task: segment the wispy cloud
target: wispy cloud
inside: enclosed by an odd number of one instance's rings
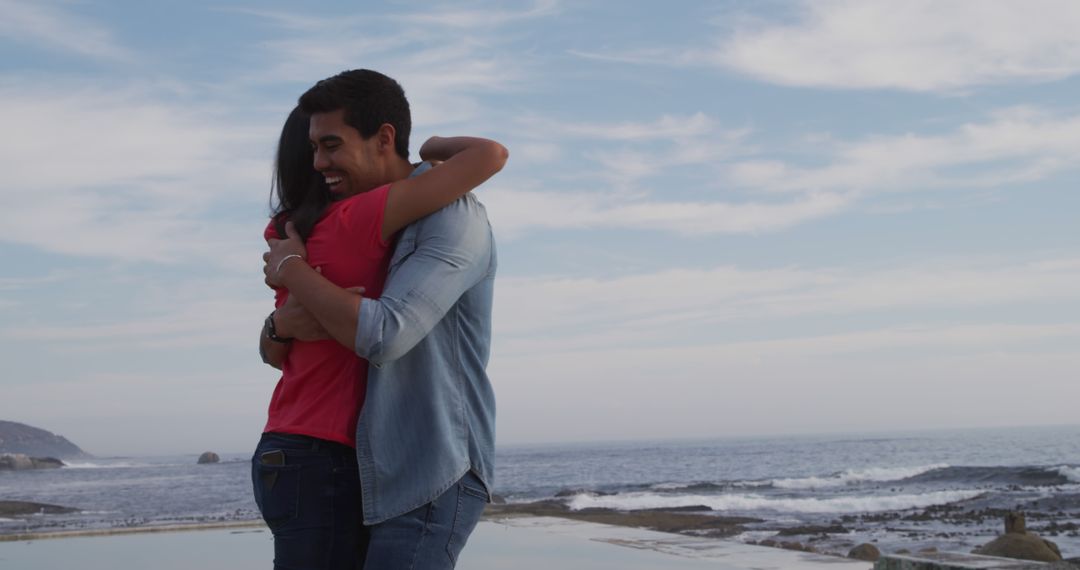
[[[1073,380],[1080,358],[1073,348],[1080,339],[1080,327],[1074,324],[967,323],[871,328],[850,333],[792,334],[773,339],[724,341],[709,337],[679,344],[641,343],[575,348],[570,344],[552,346],[540,340],[529,350],[513,350],[497,338],[490,375],[501,382],[500,409],[510,410],[499,423],[502,441],[545,441],[580,440],[583,433],[594,439],[652,439],[692,434],[697,437],[881,429],[910,426],[914,412],[921,428],[960,427],[1072,422],[1075,412],[1068,398],[1049,399],[1042,407],[1015,406],[1033,393],[1058,393]],[[534,427],[550,416],[557,409],[558,423],[539,431]]]
[[[611,189],[627,194],[648,192],[647,185],[642,182],[650,177],[669,177],[674,169],[690,166],[702,166],[709,170],[718,167],[723,161],[747,154],[750,150],[747,140],[752,131],[748,128],[724,128],[705,113],[700,112],[687,116],[665,114],[653,121],[625,121],[606,123],[582,121],[557,121],[535,117],[522,118],[516,130],[531,139],[548,142],[572,141],[589,149],[583,156],[593,163],[587,175],[604,179]]]
[[[789,322],[782,331],[802,317],[890,314],[894,326],[904,326],[909,312],[978,307],[988,308],[1052,302],[1080,303],[1080,259],[1064,258],[1026,261],[984,260],[942,260],[874,269],[834,268],[783,268],[758,270],[729,267],[671,270],[612,278],[503,278],[500,293],[500,309],[496,322],[498,332],[532,347],[542,341],[549,350],[577,351],[585,347],[624,346],[638,342],[680,344],[699,333],[704,337],[717,328],[750,323]]]
[[[753,234],[781,230],[803,222],[835,214],[845,209],[850,201],[847,196],[837,193],[819,193],[786,200],[735,202],[709,201],[664,201],[657,198],[631,198],[620,192],[588,192],[574,193],[501,189],[495,185],[490,192],[485,190],[484,201],[488,207],[493,223],[500,234],[511,238],[528,231],[555,229],[626,229],[667,232],[686,235],[721,234]]]
[[[69,302],[54,314],[42,312],[23,322],[0,325],[0,338],[44,346],[54,345],[65,351],[87,351],[96,353],[134,348],[153,350],[179,346],[204,350],[243,350],[253,346],[252,335],[272,306],[273,293],[259,281],[261,262],[255,253],[239,270],[231,273],[219,271],[185,271],[181,278],[165,278],[146,271],[117,269],[104,272],[99,268],[71,273],[65,282],[50,282],[42,286],[41,298],[68,298],[72,291],[83,291],[95,301],[89,307]],[[96,304],[106,304],[112,309],[104,313],[96,309]]]
[[[69,278],[71,274],[71,271],[57,270],[52,270],[46,275],[30,277],[4,277],[0,278],[0,291],[23,290],[38,287],[45,284],[56,283]]]
[[[835,141],[819,146],[828,164],[817,167],[802,167],[775,160],[755,160],[733,163],[728,171],[730,182],[747,187],[770,191],[840,191],[879,192],[992,186],[997,187],[1045,178],[1056,173],[1077,169],[1080,161],[1080,115],[1064,115],[1034,108],[1021,107],[998,111],[984,122],[965,124],[945,134],[923,134],[909,133],[891,136],[874,136],[858,141]],[[977,173],[958,170],[977,166]]]
[[[539,0],[530,6],[517,10],[508,10],[496,6],[437,8],[432,11],[376,16],[346,16],[339,18],[321,18],[277,12],[252,12],[280,26],[290,37],[264,42],[268,69],[259,71],[259,75],[270,77],[288,77],[312,82],[346,69],[361,67],[383,71],[391,75],[403,85],[410,100],[414,125],[423,128],[474,121],[485,114],[486,108],[480,101],[483,95],[523,88],[529,78],[530,59],[506,47],[514,40],[503,36],[502,30],[513,23],[549,16],[559,11],[559,3],[552,0]]]
[[[328,29],[337,31],[350,29],[363,30],[372,35],[377,33],[376,26],[385,24],[420,26],[430,30],[458,33],[464,31],[491,31],[510,24],[558,15],[562,10],[562,0],[535,0],[520,9],[507,9],[502,3],[476,2],[451,6],[425,5],[421,8],[410,12],[394,12],[382,14],[340,14],[330,17],[313,15],[309,12],[300,12],[232,7],[218,9],[225,11],[252,15],[271,22],[277,27],[288,30],[310,33],[326,33]],[[398,29],[394,31],[409,33],[409,29]],[[348,42],[348,38],[338,38]]]
[[[107,91],[91,88],[25,90],[0,85],[0,120],[15,132],[33,134],[25,137],[11,137],[0,143],[0,193],[6,205],[0,213],[0,222],[9,230],[2,239],[34,246],[52,252],[127,260],[173,261],[201,256],[227,264],[218,254],[224,242],[239,246],[255,228],[217,222],[223,217],[236,217],[226,210],[239,202],[256,207],[267,195],[275,127],[233,123],[207,106],[201,108],[168,102],[152,91],[137,87],[120,87]]]
[[[76,346],[81,350],[100,350],[104,347],[119,349],[124,346],[147,349],[175,347],[196,348],[232,346],[249,341],[260,320],[271,307],[269,300],[253,301],[211,299],[200,302],[178,304],[162,314],[95,324],[27,325],[0,330],[0,338],[41,343],[61,343]],[[257,272],[251,271],[253,278]]]
[[[500,235],[513,237],[529,231],[552,229],[626,229],[671,232],[685,235],[761,233],[775,231],[843,211],[852,200],[843,192],[808,193],[795,198],[783,197],[740,201],[718,181],[722,164],[758,151],[749,140],[752,131],[748,127],[726,128],[703,111],[687,115],[664,114],[652,121],[577,121],[529,115],[514,121],[512,131],[521,139],[540,146],[538,163],[564,145],[589,148],[558,171],[539,170],[529,180],[498,180],[484,190],[484,198]],[[673,180],[686,180],[686,168],[693,166],[698,175],[690,177],[692,188],[673,193]],[[600,180],[599,184],[586,190],[581,180]],[[582,191],[565,192],[566,179]]]
[[[54,5],[40,2],[25,2],[17,0],[0,0],[0,11],[4,16],[0,20],[0,36],[11,40],[98,60],[126,62],[136,59],[133,52],[117,43],[109,29],[92,20],[75,15]]]
[[[392,15],[388,18],[410,25],[445,27],[468,30],[489,29],[534,19],[551,17],[561,13],[561,0],[534,0],[531,6],[521,10],[507,10],[497,5],[493,6],[470,8],[461,7],[447,8],[437,8],[427,11],[419,11],[410,14]]]
[[[976,86],[1008,83],[1058,80],[1080,73],[1080,40],[1074,32],[1080,25],[1080,6],[1069,0],[1042,0],[1031,3],[1004,1],[958,0],[944,3],[931,0],[917,0],[897,3],[886,0],[801,0],[794,11],[794,22],[767,20],[746,14],[725,14],[717,40],[679,48],[634,48],[619,52],[575,52],[580,56],[609,61],[664,65],[711,66],[742,73],[770,83],[794,86],[847,89],[893,89],[924,92],[958,92]]]

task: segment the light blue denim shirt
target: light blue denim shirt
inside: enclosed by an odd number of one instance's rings
[[[495,403],[493,390],[485,371],[490,351],[493,286],[496,269],[496,250],[484,206],[470,193],[447,207],[408,226],[401,235],[392,256],[387,280],[381,298],[362,300],[355,345],[356,353],[370,362],[366,399],[357,427],[357,453],[360,470],[365,525],[375,524],[408,512],[434,500],[472,469],[491,493],[493,482]]]

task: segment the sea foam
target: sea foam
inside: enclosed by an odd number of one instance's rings
[[[984,492],[977,490],[953,490],[918,494],[882,495],[834,497],[825,499],[813,498],[771,498],[756,494],[690,495],[672,495],[642,492],[599,496],[586,493],[575,495],[566,503],[573,511],[588,508],[603,508],[617,510],[635,510],[706,506],[715,511],[752,511],[763,510],[777,512],[804,513],[848,513],[875,512],[929,507],[973,498]]]
[[[126,462],[108,463],[78,462],[66,462],[63,468],[72,469],[98,469],[121,468],[126,468],[147,467],[151,464],[143,463],[130,463]]]

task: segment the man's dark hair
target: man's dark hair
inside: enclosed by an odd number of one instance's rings
[[[372,70],[358,69],[343,72],[318,82],[300,97],[299,106],[306,114],[326,113],[344,109],[344,122],[357,130],[365,140],[374,135],[382,124],[391,124],[395,130],[395,152],[403,158],[408,159],[408,144],[411,127],[411,118],[409,105],[402,88],[394,79]]]

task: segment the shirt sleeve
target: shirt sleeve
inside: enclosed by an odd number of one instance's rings
[[[417,223],[415,250],[402,261],[400,266],[393,268],[380,298],[361,300],[355,343],[355,352],[375,366],[395,360],[408,352],[428,334],[466,291],[490,275],[492,268],[492,247],[491,230],[483,208],[473,196],[468,195]]]

